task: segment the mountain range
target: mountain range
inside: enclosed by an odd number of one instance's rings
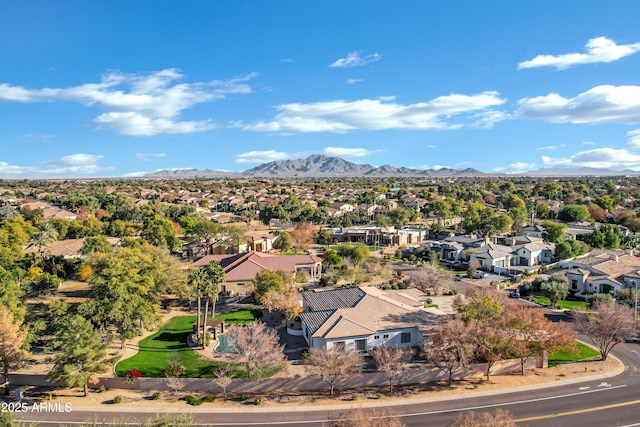
[[[161,170],[143,176],[147,178],[216,178],[273,177],[291,178],[296,177],[396,177],[466,177],[497,176],[505,174],[488,174],[473,168],[455,169],[448,168],[432,169],[414,169],[403,167],[396,167],[388,165],[376,166],[351,162],[338,157],[330,157],[322,155],[312,155],[304,159],[280,160],[264,163],[242,172],[235,172],[205,169],[189,169]],[[515,175],[519,176],[606,176],[639,175],[639,172],[629,170],[617,171],[606,169],[591,168],[559,169],[544,168]]]

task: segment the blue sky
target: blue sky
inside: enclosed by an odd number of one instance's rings
[[[76,1],[25,1],[0,3],[0,178],[136,176],[161,169],[185,168],[243,170],[268,161],[319,154],[334,155],[359,163],[420,168],[471,167],[487,172],[522,172],[545,167],[597,167],[640,170],[640,4],[636,1],[352,1]]]

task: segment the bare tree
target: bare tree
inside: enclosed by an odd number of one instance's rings
[[[369,354],[375,361],[378,371],[383,372],[388,381],[389,385],[389,391],[393,393],[393,384],[395,379],[404,371],[405,365],[411,358],[411,350],[406,347],[393,347],[381,346],[369,350]]]
[[[447,322],[439,326],[430,337],[432,342],[426,354],[427,360],[441,370],[447,373],[448,377],[448,386],[452,384],[453,373],[458,369],[466,367],[470,362],[473,352],[473,341],[469,334],[468,329],[462,320],[458,319],[452,319]]]
[[[423,268],[424,269],[406,272],[405,284],[410,287],[413,287],[425,293],[432,293],[435,295],[439,294],[442,288],[449,288],[453,283],[453,275],[450,274],[439,268],[428,265]]]
[[[576,338],[575,332],[564,322],[552,322],[545,317],[541,309],[529,307],[524,305],[512,305],[504,314],[508,332],[511,336],[511,356],[519,358],[521,362],[521,374],[525,376],[525,363],[532,356],[539,356],[543,351],[552,352],[561,349],[568,349],[575,348]]]
[[[406,425],[401,422],[399,418],[393,414],[385,411],[379,412],[375,409],[367,413],[366,413],[360,408],[351,408],[348,412],[339,414],[335,417],[331,417],[329,427],[403,427]]]
[[[321,379],[330,385],[330,395],[333,396],[335,387],[343,380],[347,378],[352,378],[361,375],[363,364],[363,359],[360,353],[356,352],[348,352],[337,350],[334,351],[324,348],[310,350],[305,359],[305,363],[315,368],[319,372]]]
[[[302,222],[296,225],[294,229],[288,231],[293,241],[293,245],[296,250],[296,254],[298,249],[306,250],[312,242],[313,235],[317,232],[317,228],[307,223]]]
[[[275,330],[267,327],[265,323],[257,321],[246,325],[231,325],[228,329],[228,333],[231,337],[231,345],[244,365],[249,378],[252,378],[256,373],[268,368],[272,368],[284,361],[284,346],[279,344],[279,336]]]
[[[214,377],[212,380],[214,383],[223,389],[223,394],[225,401],[227,397],[227,387],[233,383],[233,379],[231,378],[232,368],[230,365],[225,365],[220,367],[214,371]]]
[[[491,369],[496,362],[509,358],[512,347],[512,338],[509,334],[502,317],[482,320],[474,320],[467,324],[473,341],[475,359],[479,361],[483,361],[488,365],[485,373],[487,381],[490,381]]]
[[[633,336],[635,332],[635,325],[633,309],[624,305],[610,303],[596,302],[594,305],[594,312],[590,313],[584,313],[580,312],[575,315],[577,329],[586,335],[591,340],[601,353],[601,359],[605,361],[610,351],[618,344]]]
[[[179,391],[184,389],[186,385],[185,383],[182,379],[173,377],[172,378],[168,378],[166,381],[167,386],[171,389],[172,389],[175,394]]]
[[[491,412],[478,413],[473,411],[460,414],[448,427],[516,427],[516,424],[513,415],[508,411],[499,408]]]

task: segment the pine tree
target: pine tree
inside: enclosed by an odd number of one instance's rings
[[[67,387],[83,387],[85,396],[88,396],[88,383],[91,375],[104,370],[107,344],[103,343],[99,332],[90,322],[79,314],[69,318],[68,322],[60,332],[58,337],[53,344],[53,348],[61,351],[54,359],[54,366],[47,376],[47,381],[54,383],[62,380]]]

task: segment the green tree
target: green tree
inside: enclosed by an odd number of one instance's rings
[[[90,236],[86,238],[84,243],[81,249],[80,248],[80,253],[84,255],[91,255],[95,253],[108,253],[112,251],[112,246],[109,242],[106,236],[102,235],[97,236]]]
[[[587,206],[579,205],[565,205],[558,214],[558,219],[565,222],[583,222],[587,221],[591,218]]]
[[[24,292],[20,286],[20,284],[15,276],[11,271],[7,271],[4,267],[0,266],[0,307],[5,307],[18,319],[24,318],[26,308],[23,300]]]
[[[342,258],[338,253],[338,252],[332,249],[326,249],[323,254],[323,258],[326,265],[329,266],[337,266],[341,264],[342,264]]]
[[[25,357],[25,353],[22,348],[25,343],[27,335],[27,330],[21,328],[22,324],[22,320],[14,316],[7,308],[0,306],[0,369],[3,375],[3,384],[5,384],[5,394],[9,396],[9,386],[8,377],[10,370],[19,367],[22,363]]]
[[[96,254],[87,261],[94,273],[89,282],[93,292],[93,299],[81,305],[81,312],[90,317],[99,325],[114,325],[123,346],[127,340],[141,334],[143,329],[152,329],[157,325],[161,294],[172,293],[183,295],[187,294],[185,277],[178,263],[163,250],[144,243],[141,247],[120,247],[113,252],[106,254]]]
[[[83,387],[85,396],[88,396],[88,385],[89,379],[92,374],[104,371],[107,343],[102,343],[102,337],[89,320],[79,315],[73,315],[68,321],[59,335],[53,343],[52,348],[60,352],[54,358],[54,365],[47,377],[47,381],[54,383],[62,380],[67,387]]]
[[[146,220],[143,225],[141,232],[141,238],[155,246],[167,248],[171,250],[178,246],[180,242],[176,235],[173,224],[170,220],[161,218],[157,215]]]
[[[560,275],[553,275],[549,281],[542,284],[541,289],[543,295],[549,298],[551,307],[555,308],[558,301],[567,297],[568,293],[568,288],[567,277]]]
[[[258,273],[253,281],[253,286],[254,292],[258,301],[269,292],[283,292],[287,283],[286,272],[265,270],[261,273]]]
[[[561,243],[566,233],[567,226],[565,224],[552,222],[550,221],[545,221],[543,224],[543,230],[544,228],[543,237],[544,239],[550,242],[557,243]]]
[[[486,321],[500,317],[502,313],[503,309],[500,303],[490,296],[474,293],[471,297],[469,302],[463,304],[457,307],[456,308],[465,324],[472,320],[481,321]]]
[[[366,260],[370,255],[369,249],[366,245],[360,244],[352,245],[349,244],[345,245],[341,245],[338,250],[339,255],[348,259],[352,263],[356,266],[360,264]]]
[[[282,231],[278,236],[274,243],[273,242],[273,247],[281,252],[286,252],[290,250],[293,246],[293,240],[290,234],[286,231]]]
[[[44,256],[46,251],[51,244],[57,240],[58,236],[58,231],[48,222],[41,225],[38,231],[34,232],[31,236],[26,246],[27,249],[31,248],[35,248],[38,254],[41,263],[43,262]]]

